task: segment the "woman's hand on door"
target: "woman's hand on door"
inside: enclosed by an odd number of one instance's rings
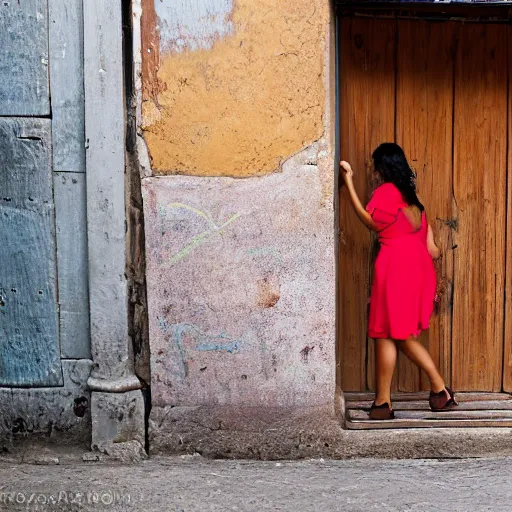
[[[346,161],[341,161],[340,164],[340,169],[342,173],[344,179],[347,184],[352,181],[354,172],[353,171],[350,164]]]
[[[374,222],[370,214],[366,211],[357,194],[353,181],[353,177],[354,173],[349,163],[345,161],[340,161],[340,168],[347,187],[352,204],[357,215],[364,225],[369,229],[374,231],[378,231],[378,227]]]

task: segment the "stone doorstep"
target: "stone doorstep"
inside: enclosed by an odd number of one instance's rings
[[[482,458],[512,455],[512,429],[499,427],[453,428],[411,428],[388,430],[343,431],[343,435],[346,445],[341,451],[342,458],[362,457],[407,459],[452,458],[458,459],[467,458]]]
[[[266,434],[264,441],[259,433],[250,434],[235,432],[229,432],[193,439],[173,449],[168,445],[152,446],[150,455],[170,455],[198,453],[204,457],[219,458],[278,460],[313,459],[319,458],[332,459],[372,458],[397,459],[447,459],[484,458],[500,456],[512,456],[512,428],[485,428],[450,428],[379,430],[354,431],[342,430],[339,436],[329,442],[324,439],[316,440],[314,434],[302,433],[310,439],[302,442],[295,438],[272,437]]]
[[[456,393],[457,406],[447,410],[435,412],[430,410],[428,401],[429,393],[395,393],[393,399],[394,419],[383,421],[370,420],[369,411],[374,398],[373,394],[367,393],[351,393],[345,394],[345,408],[346,428],[355,430],[374,429],[421,428],[436,428],[487,427],[494,428],[499,427],[512,428],[512,396],[507,393],[496,393],[466,392]]]

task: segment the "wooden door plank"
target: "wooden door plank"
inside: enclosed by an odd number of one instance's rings
[[[46,116],[50,114],[50,100],[48,82],[48,15],[47,0],[24,0],[23,2],[15,1],[5,1],[1,3],[0,28],[0,116]]]
[[[458,390],[499,391],[502,384],[504,276],[506,163],[507,97],[506,27],[502,25],[483,25],[469,24],[459,26],[460,34],[456,66],[455,88],[454,145],[454,193],[458,214],[458,231],[455,236],[454,289],[452,359],[453,387]]]
[[[512,400],[490,400],[488,401],[460,401],[457,410],[463,411],[474,410],[512,410]],[[393,410],[398,411],[409,410],[422,411],[429,410],[428,402],[427,400],[420,401],[393,401]],[[357,401],[347,402],[345,405],[346,410],[359,409],[369,409],[373,401],[369,400],[367,401]]]
[[[442,257],[437,264],[438,276],[446,286],[439,309],[439,313],[432,317],[430,330],[422,339],[447,382],[450,383],[451,286],[453,274],[452,233],[448,220],[453,217],[454,207],[452,193],[452,149],[453,127],[452,119],[453,101],[454,23],[435,23],[424,21],[404,21],[398,23],[397,94],[397,111],[396,115],[397,141],[405,151],[411,166],[417,173],[418,192],[426,208],[429,221],[434,229],[437,242],[442,251]],[[399,391],[417,391],[421,388],[431,389],[426,375],[420,376],[419,369],[407,359],[404,354],[400,354],[399,375]]]
[[[363,201],[369,200],[371,188],[371,152],[379,143],[394,139],[395,55],[395,21],[348,18],[343,18],[341,22],[340,45],[340,102],[341,158],[350,161],[355,171],[355,186]],[[343,390],[365,390],[367,385],[366,364],[373,351],[367,352],[367,309],[370,279],[369,271],[371,238],[354,213],[344,186],[340,196],[339,305],[339,354],[341,366],[340,384]]]
[[[56,290],[55,230],[51,161],[51,120],[20,118],[2,118],[0,122],[0,153],[3,159],[3,169],[0,173],[0,217],[0,341],[0,385],[13,386],[55,386],[63,384],[59,347],[58,314]]]
[[[455,411],[439,413],[435,413],[424,411],[403,411],[395,413],[395,420],[381,421],[370,420],[366,411],[356,411],[350,410],[347,414],[346,428],[351,429],[387,429],[391,428],[395,429],[400,428],[448,428],[475,427],[508,427],[512,426],[512,411]]]
[[[89,318],[88,271],[87,242],[86,231],[87,227],[86,216],[86,182],[84,173],[53,173],[55,206],[57,255],[59,295],[61,356],[65,358],[91,358]]]
[[[385,421],[366,420],[350,421],[346,421],[345,425],[347,429],[354,430],[387,429],[422,428],[472,428],[493,427],[508,428],[512,427],[512,419],[504,418],[497,418],[493,419],[486,419],[454,420],[420,419],[391,420]]]
[[[50,84],[52,109],[53,170],[60,172],[85,172],[85,133],[84,120],[83,29],[83,0],[48,0],[50,24],[49,34],[50,74]]]
[[[395,420],[469,420],[478,419],[482,420],[503,419],[507,419],[512,420],[512,410],[454,410],[439,412],[435,412],[424,410],[397,410],[395,413]],[[354,421],[365,421],[369,419],[369,413],[364,410],[351,410],[347,412],[349,420]]]
[[[466,392],[456,392],[455,395],[457,401],[466,401],[507,400],[512,400],[512,395],[505,393]],[[420,392],[416,393],[393,393],[391,397],[394,402],[409,401],[428,400],[429,393],[425,392]],[[362,392],[360,393],[344,393],[345,404],[354,401],[373,401],[374,397],[373,393]]]
[[[507,188],[507,226],[506,231],[507,235],[506,250],[506,269],[505,300],[505,318],[504,341],[503,383],[503,390],[508,391],[512,391],[512,216],[512,112],[511,89],[509,85],[508,96],[509,94],[508,109],[508,149],[507,172],[508,187]],[[510,78],[511,80],[509,67],[512,56],[512,27],[507,27],[508,64],[507,69],[509,74],[508,81],[510,85]]]

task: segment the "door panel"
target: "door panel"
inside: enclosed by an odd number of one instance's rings
[[[356,186],[365,201],[372,187],[369,177],[370,156],[375,146],[387,140],[395,140],[402,145],[418,176],[418,188],[443,253],[436,265],[443,294],[438,313],[432,317],[431,329],[423,339],[446,380],[460,391],[498,391],[503,387],[512,391],[512,316],[508,313],[504,362],[506,193],[509,114],[508,84],[507,25],[364,19],[342,20],[340,39],[340,95],[341,157],[352,161],[356,170],[365,169],[357,178]],[[373,388],[373,350],[368,352],[366,342],[366,308],[372,253],[372,241],[353,213],[343,189],[340,196],[340,222],[342,233],[340,248],[340,343],[341,387],[345,390],[364,390]],[[397,373],[399,391],[416,391],[429,388],[428,379],[400,355]],[[512,254],[508,251],[507,307],[512,309]],[[509,207],[512,203],[512,188],[509,183]],[[508,234],[512,234],[512,223],[508,223]]]
[[[504,312],[505,216],[507,149],[507,48],[506,25],[459,25],[460,32],[456,66],[454,120],[454,194],[457,207],[458,230],[455,236],[454,291],[452,349],[453,353],[452,378],[453,386],[459,390],[497,391],[501,389],[502,381],[503,330]]]
[[[431,23],[419,21],[402,21],[398,24],[397,91],[397,108],[396,113],[397,141],[406,151],[410,164],[417,173],[418,192],[427,209],[429,220],[435,230],[436,239],[444,255],[437,264],[437,277],[445,283],[446,290],[442,297],[438,313],[432,317],[430,331],[422,334],[422,340],[448,381],[450,380],[451,287],[453,271],[452,230],[448,221],[454,214],[454,205],[452,195],[453,84],[455,23]],[[399,391],[414,391],[420,388],[430,389],[427,375],[420,375],[419,369],[400,352],[399,359]]]
[[[368,199],[371,187],[371,150],[381,141],[394,139],[394,108],[395,86],[394,71],[396,22],[359,19],[343,19],[341,29],[340,68],[350,75],[350,80],[342,80],[341,85],[341,152],[342,158],[350,161],[355,171],[354,180],[356,188],[363,199]],[[350,365],[343,365],[341,372],[341,387],[345,390],[365,389],[367,384],[366,359],[373,356],[373,346],[368,352],[366,331],[370,272],[370,253],[371,237],[367,230],[362,228],[348,200],[347,192],[343,187],[340,200],[340,269],[339,274],[341,295],[340,306],[340,337],[343,341],[339,349],[340,361],[350,361]],[[370,369],[368,378],[374,378]]]
[[[51,163],[51,121],[38,119],[0,118],[0,153],[3,162],[0,174],[0,262],[0,367],[0,385],[15,386],[47,386],[62,385],[62,378],[58,337],[58,312],[56,296],[55,232]]]
[[[503,387],[504,391],[512,392],[512,249],[510,243],[512,239],[512,223],[511,219],[512,213],[512,174],[511,170],[512,158],[512,102],[508,101],[508,170],[507,205],[507,225],[506,238],[507,242],[506,253],[506,269],[505,318],[504,341]],[[507,39],[508,55],[512,57],[512,36],[511,27],[507,27]]]
[[[84,173],[60,173],[54,172],[54,193],[58,276],[61,358],[91,358],[91,351],[89,339],[88,286],[86,219],[86,182]]]
[[[0,2],[0,116],[46,116],[50,114],[50,100],[48,80],[48,12],[47,0],[25,0],[21,1],[10,0]]]

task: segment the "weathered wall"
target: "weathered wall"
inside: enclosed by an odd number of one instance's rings
[[[234,414],[222,408],[253,406],[243,428],[266,425],[273,416],[296,418],[295,434],[301,430],[301,418],[316,416],[334,421],[335,368],[335,321],[334,186],[331,105],[332,27],[328,2],[318,0],[297,2],[242,0],[197,0],[190,2],[154,2],[142,1],[142,114],[139,120],[151,159],[152,169],[144,164],[142,184],[145,223],[151,368],[152,410],[150,420],[150,450],[175,450],[194,429],[192,425],[217,415],[220,429],[232,430],[240,427],[227,419]],[[191,176],[165,176],[161,174],[187,174]]]
[[[146,0],[143,4],[143,125],[154,172],[158,174],[182,174],[208,176],[246,176],[267,174],[275,171],[284,158],[320,138],[323,132],[325,35],[328,24],[329,4],[326,0],[299,0],[292,2],[269,0],[200,0],[160,1]]]
[[[283,172],[268,177],[249,180],[177,177],[171,179],[147,178],[143,185],[145,200],[151,347],[152,355],[152,406],[205,404],[286,405],[309,405],[327,402],[331,396],[334,380],[333,347],[334,297],[332,208],[326,203],[319,169],[317,164],[319,147],[315,145],[286,162]]]

